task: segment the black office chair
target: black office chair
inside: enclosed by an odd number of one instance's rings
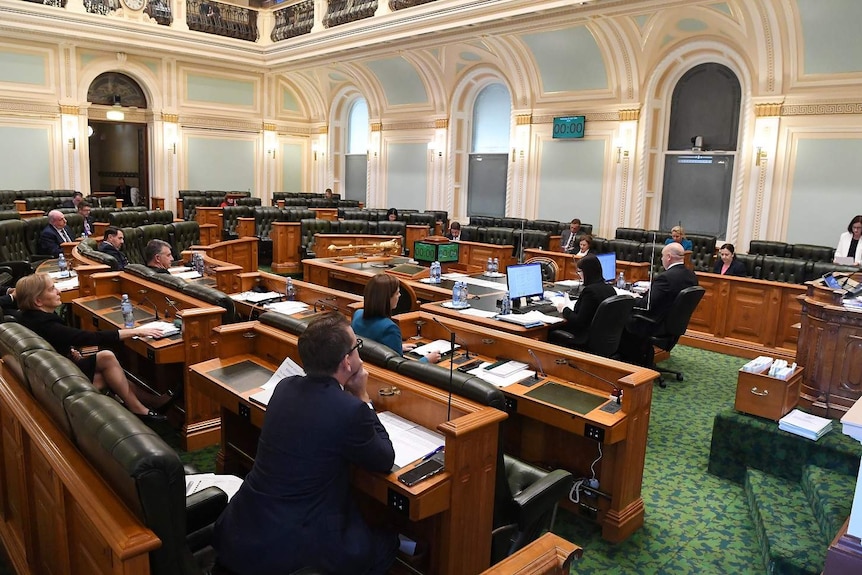
[[[552,283],[557,281],[558,269],[558,265],[556,261],[550,258],[537,256],[528,259],[523,263],[539,263],[541,268],[542,281],[546,283]]]
[[[648,367],[662,373],[673,373],[678,381],[683,381],[684,377],[682,372],[656,366],[654,359],[654,347],[670,352],[685,332],[691,317],[705,293],[705,288],[698,286],[694,286],[684,289],[678,294],[670,309],[661,322],[656,321],[643,315],[635,314],[632,318],[654,325],[650,339],[651,345],[649,349]],[[667,386],[664,380],[660,375],[659,380],[659,386],[663,388]]]
[[[509,490],[511,494],[511,501],[504,512],[499,512],[499,505],[494,518],[494,528],[492,532],[492,565],[497,563],[525,546],[553,527],[558,502],[569,494],[573,483],[573,478],[570,472],[563,470],[546,471],[528,464],[508,455],[504,455],[504,467]]]
[[[579,338],[567,330],[552,330],[549,334],[549,342],[570,348],[584,351],[607,358],[616,358],[618,351],[623,331],[627,322],[631,316],[634,305],[635,299],[628,295],[622,294],[609,297],[600,303],[594,316],[589,329],[584,338]]]
[[[399,278],[399,289],[401,296],[395,309],[391,310],[392,315],[395,315],[412,311],[417,311],[419,308],[419,302],[415,290],[403,280]]]

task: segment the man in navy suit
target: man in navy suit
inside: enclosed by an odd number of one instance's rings
[[[563,230],[561,234],[560,245],[562,251],[566,253],[578,253],[580,249],[578,239],[580,233],[581,221],[577,218],[573,218],[570,223],[570,228],[567,230]]]
[[[394,462],[394,450],[387,434],[371,406],[366,387],[368,375],[357,352],[361,345],[346,319],[338,313],[330,313],[310,323],[299,339],[298,350],[307,376],[295,376],[281,381],[269,401],[253,468],[215,526],[214,546],[221,566],[240,575],[284,574],[309,566],[334,574],[384,574],[393,562],[399,539],[395,533],[371,529],[364,521],[349,494],[350,466],[355,465],[375,472],[388,473]]]
[[[114,226],[109,226],[105,231],[103,240],[97,247],[98,251],[105,253],[114,257],[118,261],[118,270],[123,270],[129,262],[124,253],[120,251],[124,243],[124,232],[120,229]]]
[[[64,214],[57,210],[53,210],[48,213],[48,224],[41,232],[38,243],[38,253],[44,255],[49,255],[55,258],[62,252],[61,244],[64,242],[69,242],[73,241],[71,232],[66,224],[66,219]]]
[[[662,250],[662,264],[666,271],[654,277],[651,283],[650,291],[636,303],[635,314],[654,320],[655,324],[639,320],[636,316],[627,325],[621,343],[621,353],[627,361],[641,365],[648,363],[649,339],[654,332],[655,325],[660,325],[672,306],[677,296],[683,289],[698,285],[696,274],[684,265],[684,250],[681,244],[675,242],[664,246]]]

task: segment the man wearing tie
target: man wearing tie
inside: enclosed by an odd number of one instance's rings
[[[117,261],[119,270],[123,270],[129,262],[124,253],[120,251],[124,243],[124,232],[120,229],[114,226],[109,226],[105,231],[103,240],[97,247],[98,251],[113,256]]]
[[[81,202],[77,207],[78,214],[82,216],[83,220],[83,232],[86,237],[90,237],[93,232],[93,223],[92,218],[90,214],[91,210],[90,204],[86,202]]]
[[[66,224],[67,222],[64,214],[57,210],[53,210],[48,213],[48,224],[41,232],[38,243],[38,253],[42,255],[48,255],[57,258],[62,251],[61,243],[66,242],[72,242],[72,235]]]
[[[580,234],[581,221],[577,218],[571,219],[569,230],[564,230],[561,234],[561,248],[564,253],[577,253],[579,249],[578,235]]]

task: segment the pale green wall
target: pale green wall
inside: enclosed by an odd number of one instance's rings
[[[562,221],[568,221],[575,217],[579,218],[585,223],[591,223],[598,230],[601,211],[605,142],[601,140],[550,140],[542,143],[540,165],[538,218]]]
[[[794,173],[790,186],[791,193],[788,223],[787,242],[836,246],[840,234],[845,231],[850,220],[862,211],[862,139],[803,139],[798,142]]]
[[[255,143],[251,141],[190,137],[187,142],[187,189],[211,190],[250,190],[252,195],[259,196],[260,192],[255,189],[254,166]]]
[[[49,129],[44,127],[39,128],[6,127],[0,126],[0,189],[51,189],[49,142]]]
[[[188,100],[251,107],[254,103],[254,82],[233,80],[190,74],[186,76],[187,86],[187,96]]]
[[[608,85],[607,74],[601,52],[589,30],[584,25],[558,30],[520,36],[531,52],[538,67],[544,92],[576,91],[598,89],[605,89]]]
[[[426,194],[428,182],[428,148],[426,143],[401,143],[389,145],[387,149],[387,187],[388,207],[424,210],[426,206]]]
[[[832,74],[862,71],[862,36],[859,32],[859,27],[862,22],[862,3],[858,0],[828,0],[829,9],[824,9],[824,0],[797,0],[802,26],[804,57],[803,69],[805,74]]]
[[[366,64],[377,77],[382,87],[389,105],[398,105],[424,103],[428,100],[426,89],[414,66],[409,63],[401,57],[387,59],[370,62]]]
[[[281,149],[282,159],[282,185],[280,191],[287,192],[304,192],[302,181],[302,172],[303,168],[302,161],[302,146],[299,144],[284,144]]]
[[[46,85],[46,68],[47,64],[45,56],[41,55],[7,51],[0,51],[0,82],[24,84]]]

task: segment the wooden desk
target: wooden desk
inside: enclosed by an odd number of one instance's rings
[[[577,477],[589,477],[591,464],[599,455],[597,446],[601,443],[602,457],[595,467],[603,496],[577,505],[565,501],[565,505],[576,513],[600,523],[604,539],[614,542],[623,541],[644,523],[644,507],[641,491],[653,382],[658,374],[654,371],[498,331],[487,329],[477,324],[439,317],[439,321],[456,334],[456,341],[481,358],[492,359],[504,357],[536,366],[535,354],[548,377],[531,386],[516,384],[503,388],[509,407],[509,419],[504,423],[505,451],[540,467],[568,469]],[[599,402],[594,409],[582,414],[530,395],[549,381],[596,396],[599,400],[608,397],[614,385],[622,390],[622,410],[612,414],[601,410],[608,402]],[[449,333],[424,310],[395,316],[404,337],[409,339],[420,330],[423,340],[449,339]]]
[[[354,309],[350,304],[363,303],[363,297],[300,280],[292,280],[296,291],[297,300],[322,309],[331,309],[336,308],[350,319]],[[260,288],[264,290],[284,294],[286,285],[286,277],[266,272],[241,273],[237,278],[239,282],[239,287],[234,293],[249,291],[256,288]],[[246,302],[234,300],[238,310],[245,318],[250,318],[254,307]]]
[[[526,327],[518,324],[491,318],[464,315],[460,310],[443,306],[443,302],[437,301],[423,304],[419,307],[423,311],[435,315],[472,323],[483,328],[500,331],[532,339],[547,341],[550,325],[543,325],[535,327]],[[489,296],[476,300],[471,300],[471,305],[490,311],[496,308],[496,300],[503,296],[499,293],[497,298]]]
[[[221,241],[221,231],[223,227],[223,211],[222,207],[198,206],[195,211],[195,218],[199,225],[201,244],[208,245]]]
[[[519,551],[483,572],[482,575],[570,575],[573,560],[582,556],[583,550],[578,546],[552,533],[548,532],[543,535]]]
[[[394,236],[388,235],[320,234],[314,234],[314,252],[318,257],[325,258],[354,257],[358,255],[367,256],[396,257],[401,256],[403,248],[402,243],[403,238],[399,235]]]
[[[338,208],[308,208],[315,213],[316,220],[317,219],[333,221],[338,221]]]
[[[800,397],[802,405],[808,407],[817,415],[832,418],[841,418],[862,395],[862,326],[862,312],[847,309],[843,305],[844,290],[833,290],[824,284],[822,278],[804,284],[805,293],[797,299],[801,306],[799,340],[796,358],[797,363],[805,366]],[[853,280],[862,281],[862,274],[853,274]]]
[[[525,261],[535,257],[542,257],[551,259],[557,263],[557,281],[568,279],[578,279],[577,267],[575,258],[570,254],[559,251],[542,250],[533,248],[524,250],[525,256]],[[618,260],[616,267],[617,273],[624,272],[627,282],[645,281],[649,279],[649,264],[646,262],[633,262]]]
[[[106,272],[92,275],[94,295],[74,300],[73,311],[80,321],[81,328],[88,330],[122,328],[122,315],[118,308],[121,294],[128,293],[135,306],[136,320],[140,323],[153,318],[152,305],[159,306],[159,317],[171,321],[175,312],[166,302],[169,298],[179,310],[183,321],[182,335],[155,340],[128,339],[124,341],[121,363],[153,396],[153,402],[161,406],[172,402],[172,411],[167,414],[182,424],[181,439],[185,450],[199,449],[218,441],[218,407],[207,398],[188,392],[186,366],[208,359],[216,353],[211,340],[212,329],[221,323],[224,309],[207,303],[125,272]],[[141,303],[145,295],[149,302]],[[177,399],[182,394],[182,401]]]
[[[447,393],[374,366],[364,364],[369,373],[368,387],[378,411],[390,411],[443,434],[446,442],[446,470],[441,474],[410,488],[399,483],[395,474],[383,475],[359,470],[355,471],[353,484],[363,495],[363,507],[393,524],[403,533],[429,543],[428,564],[422,567],[425,573],[472,574],[480,572],[489,566],[499,424],[506,416],[500,411],[473,403],[456,396],[452,398],[452,417],[447,421]],[[265,408],[249,400],[249,396],[260,389],[255,387],[240,390],[233,386],[234,378],[218,379],[213,370],[237,365],[256,366],[262,384],[287,355],[299,361],[295,336],[256,322],[221,326],[215,330],[214,343],[218,350],[218,357],[190,367],[190,385],[220,405],[223,423],[221,445],[217,461],[218,472],[241,473],[252,465],[260,429],[265,416]],[[398,395],[380,395],[380,389],[390,390],[393,386],[401,390]]]
[[[509,265],[517,263],[517,259],[513,256],[514,245],[501,245],[468,241],[459,241],[459,263],[477,266],[484,270],[488,258],[497,258],[502,269]]]
[[[715,351],[753,358],[763,354],[795,361],[798,331],[794,326],[800,322],[802,305],[799,298],[807,289],[803,285],[720,275],[704,272],[696,272],[700,285],[706,289],[705,295],[692,316],[682,343]]]
[[[238,274],[258,271],[258,239],[254,237],[247,237],[234,240],[228,240],[214,243],[210,245],[196,245],[182,253],[183,261],[190,262],[193,252],[201,252],[204,258],[206,275],[213,278],[218,289],[227,293],[233,293],[239,290]]]
[[[36,273],[54,273],[59,272],[58,259],[49,259],[41,262],[36,269]],[[64,303],[70,303],[80,296],[78,287],[61,289],[61,301]],[[57,283],[65,282],[73,277],[78,277],[74,267],[75,262],[74,258],[67,258],[67,265],[70,267],[70,278],[58,278],[54,280]]]

